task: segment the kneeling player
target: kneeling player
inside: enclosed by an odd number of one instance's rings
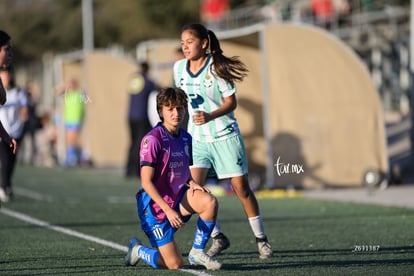
[[[221,268],[221,264],[206,254],[204,250],[216,221],[218,203],[215,197],[207,190],[192,180],[189,167],[192,163],[192,142],[191,137],[180,125],[186,115],[187,97],[184,91],[178,88],[165,88],[157,96],[157,110],[161,120],[142,140],[140,154],[141,178],[142,187],[136,195],[138,212],[142,228],[149,238],[153,248],[145,247],[138,238],[132,238],[129,242],[129,251],[125,258],[125,265],[135,265],[141,259],[155,268],[180,269],[184,263],[174,238],[174,233],[187,222],[194,213],[199,214],[193,246],[188,257],[191,265],[202,265],[211,270],[217,270]]]

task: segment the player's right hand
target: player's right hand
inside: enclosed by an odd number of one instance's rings
[[[168,219],[172,227],[177,228],[179,228],[183,226],[184,224],[183,219],[182,221],[181,215],[174,210],[175,209],[171,209],[167,212],[166,213],[167,219]]]
[[[11,147],[9,148],[13,148],[13,154],[15,154],[17,149],[17,143],[15,139],[12,139],[9,146]]]

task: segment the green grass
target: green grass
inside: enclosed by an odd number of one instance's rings
[[[233,244],[225,253],[217,258],[224,264],[221,271],[205,271],[212,275],[363,275],[411,275],[414,270],[414,210],[370,205],[312,200],[303,198],[269,199],[260,199],[259,202],[267,233],[276,255],[268,260],[259,260],[252,234],[238,199],[232,196],[220,198],[219,218],[222,228]],[[137,219],[134,195],[139,185],[138,181],[126,180],[116,171],[53,168],[49,169],[18,167],[14,179],[16,195],[15,200],[3,205],[3,209],[13,210],[47,222],[126,246],[129,237],[138,236],[148,245],[147,240],[141,230]],[[141,261],[137,267],[123,267],[124,252],[115,249],[24,222],[0,213],[0,275],[192,275],[187,272],[155,270]],[[176,238],[185,257],[191,246],[195,227],[193,218],[184,228],[177,232]],[[356,246],[380,246],[378,251],[353,252]],[[192,268],[201,272],[202,268]]]

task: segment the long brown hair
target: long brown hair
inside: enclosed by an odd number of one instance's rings
[[[246,66],[240,59],[238,56],[228,57],[223,55],[223,51],[220,46],[220,42],[213,31],[209,30],[201,24],[195,23],[186,25],[182,28],[182,32],[189,30],[193,33],[194,37],[195,36],[201,40],[206,39],[208,42],[206,53],[210,53],[213,57],[213,61],[212,66],[214,66],[214,71],[217,75],[217,76],[224,79],[230,83],[233,88],[236,82],[240,82],[247,76],[248,70]]]

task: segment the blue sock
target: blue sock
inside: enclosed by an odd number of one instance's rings
[[[157,250],[143,246],[140,246],[138,250],[138,256],[145,262],[155,268],[159,268],[158,264],[158,260],[160,256],[159,252]]]
[[[197,222],[196,231],[195,237],[193,243],[193,247],[196,249],[203,249],[205,248],[208,241],[211,233],[216,223],[215,221],[206,221],[202,219],[199,217]]]
[[[67,148],[66,157],[66,165],[71,166],[75,166],[77,162],[77,150],[75,146],[70,146]]]

